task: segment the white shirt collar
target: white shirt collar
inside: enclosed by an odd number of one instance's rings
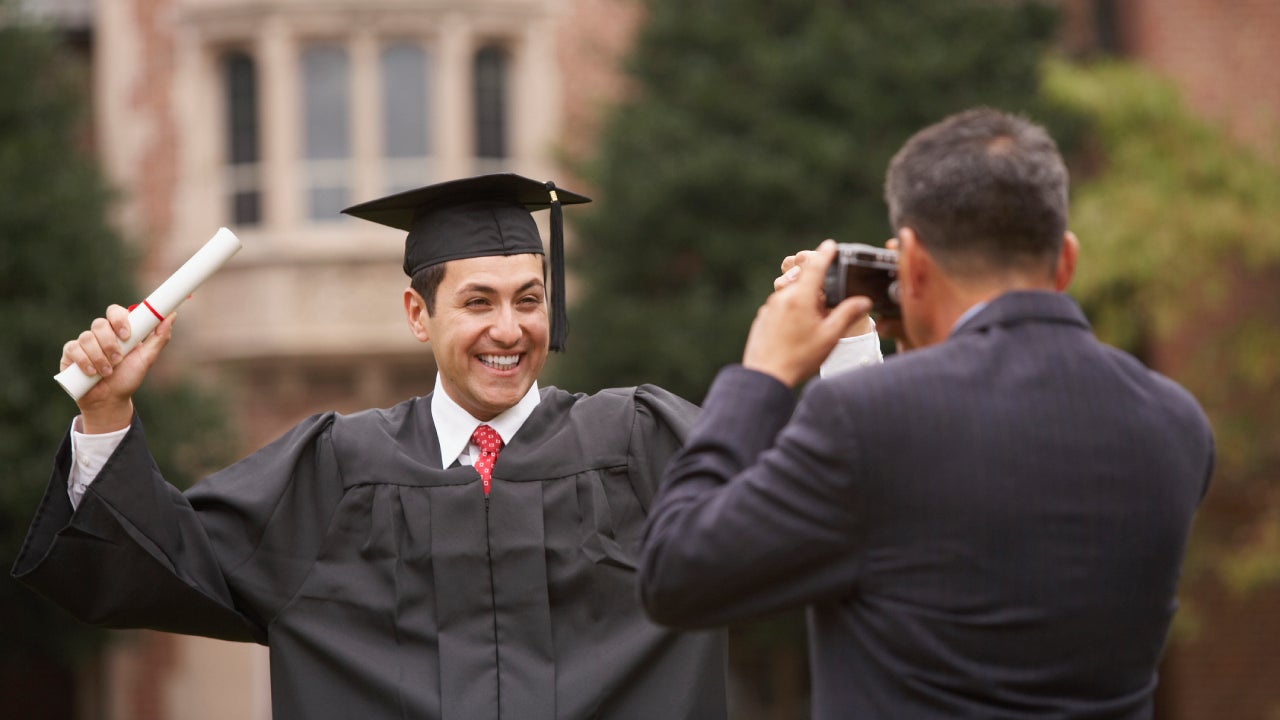
[[[988,305],[990,301],[980,301],[967,309],[955,322],[949,334],[954,334],[969,320]]]
[[[468,447],[475,428],[482,424],[487,424],[497,432],[505,444],[509,443],[540,402],[539,388],[536,380],[517,404],[484,423],[472,416],[449,397],[442,384],[441,378],[437,372],[431,403],[431,412],[439,443],[443,468],[449,468]]]

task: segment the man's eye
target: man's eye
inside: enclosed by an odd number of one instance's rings
[[[489,303],[486,298],[473,298],[466,301],[464,305],[469,308],[479,308],[487,306]]]

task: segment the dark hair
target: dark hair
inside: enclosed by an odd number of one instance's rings
[[[436,291],[444,279],[447,261],[427,266],[418,270],[411,278],[411,287],[423,298],[428,316],[434,315]]]
[[[946,118],[912,136],[890,162],[884,189],[893,231],[911,226],[919,240],[948,272],[972,276],[1004,269],[1053,268],[1067,225],[1068,173],[1055,143],[1043,128],[1019,116],[987,108],[976,108]]]
[[[423,298],[428,316],[433,315],[435,309],[436,293],[445,276],[448,260],[421,268],[411,277],[410,286]],[[542,256],[542,270],[544,284],[547,276],[547,258]]]

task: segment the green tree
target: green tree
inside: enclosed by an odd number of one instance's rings
[[[1073,193],[1072,224],[1082,243],[1082,255],[1072,293],[1080,299],[1101,338],[1128,350],[1184,385],[1202,402],[1214,428],[1217,453],[1214,483],[1198,520],[1188,568],[1193,572],[1208,571],[1237,591],[1280,584],[1280,382],[1280,292],[1280,176],[1274,163],[1256,149],[1245,149],[1186,110],[1172,85],[1132,66],[1111,63],[1082,68],[1053,63],[1047,76],[1046,90],[1057,101],[1089,116],[1093,129]]]
[[[0,173],[0,345],[0,466],[5,476],[0,484],[0,563],[6,571],[0,585],[0,674],[13,674],[37,660],[68,664],[94,645],[98,636],[10,578],[8,574],[48,481],[54,453],[77,409],[53,380],[63,343],[80,332],[111,303],[140,298],[130,278],[134,261],[120,237],[105,221],[111,199],[99,171],[84,149],[84,67],[61,50],[55,35],[34,27],[12,23],[0,27]],[[200,470],[217,465],[231,449],[231,435],[223,428],[221,407],[190,385],[172,383],[141,392],[136,400],[142,414],[167,427],[169,441],[152,444],[157,461],[168,477],[189,483]]]
[[[890,235],[882,198],[883,175],[890,156],[912,132],[955,111],[981,103],[1027,113],[1058,128],[1062,123],[1037,100],[1041,57],[1054,37],[1057,13],[1049,4],[943,0],[822,1],[800,0],[647,0],[647,17],[626,66],[634,93],[611,113],[602,131],[597,154],[584,168],[598,202],[575,216],[580,235],[571,262],[584,287],[573,301],[571,349],[553,368],[561,385],[580,390],[653,381],[697,402],[718,367],[738,359],[750,320],[769,291],[782,257],[831,236],[841,241],[880,244]]]

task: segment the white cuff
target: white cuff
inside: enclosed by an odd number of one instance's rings
[[[872,328],[870,332],[860,335],[840,339],[820,368],[820,377],[825,378],[858,368],[883,362],[879,337],[875,331],[874,321],[872,321]]]
[[[77,415],[71,426],[71,468],[68,479],[68,496],[74,509],[78,506],[89,485],[94,481],[110,457],[129,431],[129,427],[110,432],[98,434],[86,434],[81,432],[82,424],[81,416]]]

